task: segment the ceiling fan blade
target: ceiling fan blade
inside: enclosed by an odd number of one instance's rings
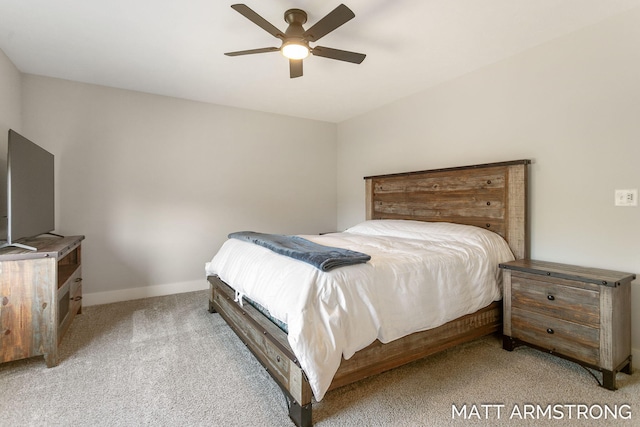
[[[238,12],[257,25],[275,37],[280,39],[284,39],[285,37],[284,33],[277,28],[250,8],[244,4],[235,4],[230,6]]]
[[[366,55],[364,54],[320,46],[316,46],[310,52],[315,56],[317,56],[359,64],[365,59]]]
[[[236,56],[252,54],[264,53],[271,52],[279,51],[281,49],[274,47],[265,47],[267,48],[263,48],[253,49],[240,51],[228,52],[224,54],[227,56]]]
[[[355,17],[355,14],[348,7],[341,3],[340,5],[303,33],[303,36],[306,40],[315,42],[330,32],[334,30]]]
[[[303,60],[295,60],[291,59],[289,60],[290,68],[290,78],[302,77],[303,73]]]

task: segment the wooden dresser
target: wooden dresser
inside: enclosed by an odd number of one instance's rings
[[[43,355],[47,366],[52,367],[58,364],[58,345],[77,313],[81,312],[82,299],[81,242],[85,236],[60,237],[44,235],[19,242],[39,249],[35,251],[9,247],[0,250],[0,363],[34,356]]]
[[[616,390],[616,372],[631,373],[631,282],[636,278],[635,274],[524,259],[502,264],[504,284],[504,329],[503,348],[510,351],[517,345],[524,344],[565,358],[602,372],[602,386],[608,389]]]

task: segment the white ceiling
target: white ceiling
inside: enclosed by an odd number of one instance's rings
[[[345,0],[357,17],[320,40],[319,45],[368,54],[363,63],[359,65],[312,56],[304,60],[304,77],[290,80],[287,60],[277,52],[228,58],[223,52],[281,45],[278,40],[229,7],[234,1],[196,0],[0,0],[0,47],[22,72],[219,104],[334,122],[339,122],[446,81],[632,8],[640,6],[640,0]],[[281,30],[287,29],[282,15],[288,8],[299,8],[308,12],[307,28],[335,8],[341,1],[301,0],[245,0],[247,5]]]

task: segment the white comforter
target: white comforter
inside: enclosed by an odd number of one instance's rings
[[[482,228],[446,223],[428,223],[413,221],[379,220],[364,222],[341,233],[301,236],[323,245],[346,248],[371,255],[369,263],[338,268],[325,273],[308,264],[275,253],[264,247],[230,238],[206,266],[206,275],[216,275],[236,290],[238,295],[245,295],[268,309],[272,315],[288,325],[288,340],[308,378],[316,400],[322,400],[343,357],[347,359],[377,339],[385,343],[418,331],[434,328],[463,315],[473,312],[501,298],[501,276],[498,264],[514,258],[506,242],[498,235]]]

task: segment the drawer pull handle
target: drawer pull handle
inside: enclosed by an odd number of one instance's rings
[[[77,296],[73,298],[70,298],[71,301],[77,301],[75,302],[82,300],[82,296]]]
[[[546,328],[548,329],[546,330],[548,334],[554,334],[554,330],[550,328]]]
[[[554,295],[549,294],[548,296],[547,294],[547,299],[551,301],[555,300],[555,299]]]
[[[80,277],[78,278],[77,279],[76,277],[75,282],[81,282],[82,280],[82,278]]]

